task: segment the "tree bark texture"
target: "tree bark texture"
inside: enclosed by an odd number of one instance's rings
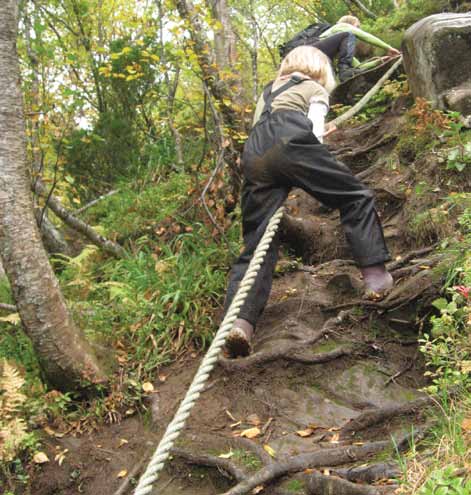
[[[0,79],[0,253],[26,333],[31,338],[46,377],[52,385],[62,390],[77,388],[85,382],[95,384],[105,382],[105,377],[90,348],[71,318],[42,244],[34,215],[29,175],[27,171],[23,109],[19,86],[19,70],[16,48],[18,0],[1,0],[0,5]]]
[[[221,78],[217,66],[214,65],[211,55],[211,50],[208,41],[204,36],[205,30],[193,5],[190,0],[177,0],[176,5],[181,18],[186,21],[193,44],[193,48],[198,60],[204,81],[207,85],[213,97],[219,102],[221,110],[227,125],[236,130],[243,128],[243,124],[240,114],[234,110],[232,105],[234,93],[230,88]]]

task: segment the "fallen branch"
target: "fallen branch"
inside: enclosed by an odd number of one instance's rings
[[[38,178],[34,184],[34,192],[39,195],[48,197],[47,206],[65,223],[70,227],[82,234],[94,244],[118,258],[122,258],[126,257],[126,251],[118,244],[100,235],[89,225],[76,217],[64,207],[56,197],[52,195],[48,196],[48,192],[43,182]]]
[[[4,303],[0,303],[0,310],[4,310],[12,312],[16,312],[18,311],[16,306],[14,305]]]
[[[119,190],[112,190],[100,196],[74,211],[74,215],[78,215],[97,204],[99,202],[119,192]]]
[[[392,406],[376,409],[371,409],[365,411],[342,427],[340,431],[340,437],[344,436],[348,434],[352,434],[370,427],[379,423],[382,423],[397,416],[411,414],[432,404],[433,400],[431,397],[427,396],[396,406]]]
[[[190,464],[218,468],[222,473],[226,473],[232,479],[234,479],[240,482],[248,478],[245,472],[228,459],[225,459],[220,457],[204,454],[194,454],[174,447],[171,451],[171,455],[179,458]]]
[[[382,86],[391,76],[399,66],[402,62],[402,55],[391,67],[379,80],[353,107],[346,112],[330,122],[330,124],[338,126],[347,121],[354,116],[364,108],[368,103],[372,97],[376,95]]]
[[[249,478],[243,481],[222,495],[245,495],[255,488],[260,485],[265,485],[284,475],[291,473],[299,472],[309,468],[340,465],[358,461],[383,451],[391,445],[390,441],[378,441],[359,446],[352,446],[320,450],[310,453],[297,455],[281,461],[274,462],[262,468]]]

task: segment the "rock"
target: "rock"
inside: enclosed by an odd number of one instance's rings
[[[434,107],[441,109],[449,109],[460,112],[466,117],[471,115],[471,65],[469,61],[469,55],[471,48],[471,14],[456,14],[444,13],[430,16],[425,18],[411,26],[405,33],[403,43],[404,65],[409,78],[410,87],[414,97],[423,97],[432,103]]]

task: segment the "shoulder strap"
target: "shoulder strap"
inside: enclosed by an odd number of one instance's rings
[[[297,76],[293,76],[287,82],[276,90],[272,91],[273,82],[269,84],[265,87],[263,95],[264,97],[265,105],[260,117],[261,118],[270,114],[271,112],[271,106],[275,98],[280,94],[293,86],[301,83],[304,81],[309,80],[308,78],[304,78]]]

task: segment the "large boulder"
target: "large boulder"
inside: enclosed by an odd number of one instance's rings
[[[414,97],[422,97],[428,100],[437,108],[458,111],[467,117],[471,116],[471,13],[459,14],[444,13],[430,16],[425,18],[411,26],[405,33],[403,43],[404,65],[409,78],[410,87]]]

